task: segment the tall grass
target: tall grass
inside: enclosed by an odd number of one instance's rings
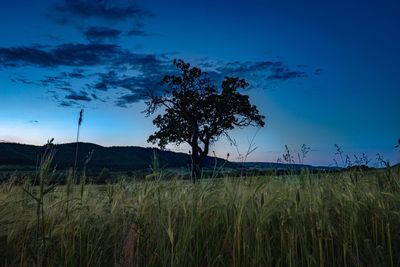
[[[351,172],[312,175],[306,172],[297,176],[231,178],[202,180],[194,185],[182,180],[127,183],[123,181],[105,186],[68,184],[48,191],[45,178],[38,186],[29,188],[9,182],[0,186],[0,257],[2,266],[256,266],[400,266],[400,201],[399,170],[389,169],[367,173]]]
[[[77,168],[78,154],[79,144],[80,130],[82,123],[83,119],[83,115],[84,109],[81,109],[79,115],[77,131],[76,140],[75,158],[74,161],[74,179],[76,179]]]

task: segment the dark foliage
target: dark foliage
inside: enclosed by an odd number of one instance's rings
[[[248,83],[243,79],[227,77],[222,81],[221,89],[217,88],[211,79],[197,67],[193,67],[181,60],[174,60],[174,65],[181,71],[179,75],[168,75],[164,76],[162,83],[166,90],[164,95],[152,95],[147,103],[147,115],[154,114],[160,107],[164,113],[156,116],[153,123],[159,130],[149,137],[148,142],[154,143],[163,149],[169,143],[181,144],[186,143],[191,146],[192,174],[193,182],[199,177],[202,166],[209,152],[209,147],[223,135],[235,128],[243,128],[251,125],[260,127],[264,126],[264,116],[260,115],[256,105],[251,105],[248,95],[241,94],[239,90],[247,87]]]

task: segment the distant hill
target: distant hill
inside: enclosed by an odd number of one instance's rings
[[[158,156],[161,168],[167,168],[187,167],[190,163],[190,157],[188,154],[162,150],[154,148],[147,148],[135,146],[120,146],[104,147],[96,144],[88,143],[79,143],[78,163],[78,167],[82,167],[87,156],[93,150],[93,154],[88,166],[91,170],[99,170],[107,168],[113,171],[120,171],[137,170],[149,168],[155,150]],[[45,146],[39,146],[11,143],[0,143],[0,165],[7,166],[11,169],[19,166],[32,167],[37,166],[40,159],[40,155],[44,152]],[[243,168],[256,170],[265,169],[332,169],[327,167],[316,167],[309,165],[288,164],[264,162],[248,162],[244,163],[230,162],[226,162],[222,158],[217,158],[218,165],[224,164],[225,168],[236,169]],[[68,169],[74,165],[76,143],[68,143],[55,145],[56,152],[54,162],[58,169]],[[216,158],[208,157],[205,163],[205,167],[214,167]]]
[[[168,151],[164,151],[153,148],[147,148],[132,146],[121,146],[105,147],[90,143],[79,143],[78,164],[81,168],[90,152],[93,151],[92,157],[88,165],[92,169],[99,169],[106,168],[117,171],[144,169],[149,167],[154,151],[157,153],[161,167],[180,167],[187,166],[190,161],[189,155],[183,153],[179,153]],[[45,146],[39,146],[10,143],[0,143],[0,165],[17,166],[35,166],[39,163],[40,156],[45,150]],[[76,143],[63,144],[55,145],[56,154],[55,152],[54,163],[58,169],[66,169],[72,167],[74,163]]]

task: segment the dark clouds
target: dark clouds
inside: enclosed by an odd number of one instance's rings
[[[113,95],[112,100],[117,106],[125,107],[130,104],[146,99],[150,89],[156,94],[160,94],[164,91],[160,84],[164,75],[173,73],[176,69],[172,65],[172,59],[166,55],[135,53],[117,44],[123,41],[122,37],[133,36],[149,36],[144,29],[144,19],[153,16],[150,12],[138,6],[129,0],[60,0],[48,9],[49,17],[67,27],[76,27],[88,41],[83,43],[66,43],[54,45],[40,45],[5,47],[0,47],[0,67],[13,68],[29,66],[43,68],[53,72],[38,79],[31,80],[23,76],[16,76],[12,81],[30,85],[44,87],[61,106],[71,106],[89,102],[102,101],[104,94]],[[201,61],[200,66],[216,83],[220,83],[225,76],[233,76],[246,78],[253,88],[266,88],[270,82],[282,82],[308,76],[305,72],[297,69],[293,69],[283,62],[274,60],[235,62],[214,62],[208,59]],[[321,71],[315,70],[316,76]]]
[[[116,100],[115,104],[120,107],[126,108],[129,104],[136,103],[147,98],[146,94],[143,92],[144,93],[136,92],[138,93],[127,94],[120,97]]]
[[[273,81],[280,82],[298,78],[303,78],[308,76],[305,72],[297,70],[293,70],[280,61],[267,61],[249,62],[233,62],[221,64],[214,64],[210,62],[203,62],[203,69],[207,71],[208,75],[218,84],[222,81],[225,76],[233,76],[246,78],[254,88],[262,89],[266,87],[269,82]],[[147,99],[150,88],[154,94],[161,94],[164,90],[160,82],[165,74],[174,72],[176,70],[170,65],[164,65],[154,72],[144,72],[145,75],[122,77],[115,72],[104,73],[99,75],[100,80],[92,87],[101,90],[107,90],[111,88],[121,88],[133,92],[119,97],[115,103],[119,106],[124,107],[130,104]]]
[[[25,66],[30,65],[42,67],[49,67],[70,66],[74,67],[102,65],[115,65],[126,64],[133,65],[137,64],[142,65],[146,65],[160,62],[156,55],[135,54],[123,49],[119,45],[113,44],[98,44],[90,43],[88,44],[62,44],[57,46],[49,47],[46,49],[33,46],[19,47],[0,48],[0,66],[9,67]]]
[[[226,63],[216,69],[220,72],[222,72],[236,74],[242,74],[256,72],[266,70],[272,67],[279,67],[283,65],[283,63],[279,61],[273,62],[275,61],[263,61],[255,62],[248,61],[244,62],[232,62]]]
[[[111,21],[132,20],[132,18],[140,19],[151,15],[150,12],[135,5],[130,1],[118,1],[96,0],[65,0],[59,2],[50,9],[50,15],[58,22],[63,23],[67,23],[76,18],[81,19],[86,19],[90,18],[101,19]]]
[[[266,81],[285,81],[297,78],[302,78],[307,77],[306,72],[299,70],[294,70],[281,61],[258,61],[254,62],[249,61],[245,62],[232,62],[223,64],[216,69],[218,72],[223,73],[230,75],[243,77],[254,80],[256,86],[264,86]]]
[[[143,29],[145,19],[152,16],[151,12],[138,6],[129,0],[121,0],[117,1],[113,0],[61,0],[48,9],[48,17],[59,24],[75,26],[91,43],[101,43],[107,41],[114,41],[121,36],[149,36]],[[113,28],[108,27],[112,22]]]
[[[10,67],[33,66],[55,70],[61,68],[74,68],[70,71],[63,71],[58,75],[48,75],[36,81],[32,81],[24,77],[20,76],[13,79],[15,82],[19,82],[57,89],[70,93],[63,98],[57,97],[55,101],[62,101],[62,106],[67,106],[64,99],[79,101],[84,101],[88,102],[93,99],[99,99],[97,95],[98,91],[108,91],[112,89],[128,90],[128,94],[137,96],[135,101],[133,97],[122,97],[118,104],[120,106],[124,106],[122,99],[125,99],[130,102],[135,102],[144,99],[143,92],[155,87],[171,65],[171,60],[164,55],[136,54],[124,49],[117,45],[111,44],[91,44],[64,44],[56,46],[38,47],[34,46],[26,47],[18,47],[0,48],[0,65]],[[85,80],[86,86],[85,90],[91,91],[96,97],[91,98],[87,95],[71,93],[72,81],[77,79],[81,80]],[[107,72],[93,72],[87,73],[86,67],[104,69],[111,69]],[[69,106],[75,103],[67,102]]]
[[[127,31],[126,34],[128,36],[147,36],[151,35],[147,33],[143,30],[136,27],[134,28],[133,28]]]
[[[98,27],[94,26],[93,27],[89,27],[84,33],[88,41],[92,43],[100,43],[108,41],[114,41],[121,35],[121,31],[112,28],[97,26]]]
[[[72,93],[65,96],[65,99],[73,100],[78,101],[84,101],[88,102],[92,100],[87,94],[87,93],[82,91],[79,93]]]
[[[62,101],[59,103],[59,106],[65,107],[80,106],[82,105],[78,105],[80,104],[74,101],[64,101],[66,100]]]
[[[142,72],[139,75],[129,76],[125,74],[120,75],[115,71],[111,71],[104,73],[99,73],[95,82],[87,85],[89,90],[98,91],[120,90],[123,92],[127,92],[115,101],[116,106],[125,107],[129,104],[135,103],[148,98],[150,90],[151,91],[156,94],[162,94],[163,89],[160,83],[164,75],[172,71],[172,64],[159,64],[157,71],[151,71],[151,68],[142,68]]]
[[[71,83],[67,80],[65,80],[65,77],[61,76],[45,76],[43,79],[39,80],[39,82],[42,86],[46,87],[51,85],[52,86],[58,88],[70,87],[71,85]]]
[[[0,48],[0,64],[9,67],[11,62],[13,67],[31,65],[39,67],[52,69],[61,68],[72,68],[72,70],[59,72],[59,75],[46,76],[37,81],[31,81],[24,77],[17,77],[13,81],[58,89],[59,95],[53,97],[63,106],[70,106],[80,102],[88,102],[103,99],[98,95],[112,91],[119,92],[120,96],[113,100],[117,106],[126,107],[130,104],[146,99],[151,89],[155,94],[160,94],[164,91],[160,84],[164,75],[174,73],[175,69],[170,58],[165,55],[135,54],[114,44],[64,44],[56,46],[43,48],[31,47],[20,47]],[[225,76],[234,76],[246,78],[254,88],[266,88],[271,81],[281,82],[299,78],[303,78],[307,76],[305,72],[291,68],[281,61],[258,61],[215,63],[211,61],[204,61],[200,65],[216,83],[220,83]],[[72,88],[75,80],[85,81],[78,88],[79,92]],[[89,71],[94,68],[100,68],[98,72]],[[57,94],[57,91],[52,90],[53,94]]]
[[[286,81],[290,79],[306,77],[308,76],[302,71],[291,71],[290,69],[286,68],[278,68],[272,70],[272,74],[267,77],[268,80],[275,80]]]
[[[17,75],[17,77],[11,79],[12,82],[17,82],[22,83],[28,85],[39,85],[36,82],[32,81],[21,75]]]
[[[304,78],[308,76],[306,73],[306,72],[298,70],[293,70],[290,68],[286,66],[284,67],[280,67],[276,68],[272,67],[271,70],[271,76],[270,74],[267,78],[268,80],[279,81],[285,81],[298,78]]]
[[[16,67],[19,65],[30,65],[49,66],[53,64],[53,56],[47,52],[35,47],[13,47],[9,48],[0,48],[0,65],[7,67]]]
[[[60,73],[65,77],[68,77],[78,79],[82,79],[86,77],[84,74],[84,70],[82,69],[76,69],[71,72],[67,73],[68,72],[64,72]]]
[[[107,73],[98,73],[98,81],[94,84],[92,86],[93,89],[102,90],[106,91],[106,90],[114,88],[120,88],[130,90],[144,89],[145,88],[153,87],[152,85],[159,84],[164,74],[170,73],[171,69],[166,65],[160,65],[160,71],[155,73],[145,72],[139,75],[133,76],[122,75],[118,75],[116,71],[110,71]]]
[[[127,0],[114,1],[102,0],[61,0],[49,9],[51,18],[65,25],[77,26],[89,43],[69,43],[41,46],[37,45],[31,46],[0,47],[0,67],[14,68],[28,66],[44,68],[54,71],[59,70],[58,74],[47,75],[38,80],[31,80],[22,76],[17,76],[13,81],[47,88],[53,99],[63,106],[74,106],[102,100],[105,93],[114,95],[111,101],[118,106],[125,107],[133,103],[146,99],[151,89],[155,94],[160,94],[164,91],[160,84],[164,75],[173,73],[176,69],[172,65],[172,59],[166,55],[135,53],[118,45],[119,38],[126,36],[148,36],[143,27],[143,20],[147,17],[151,16],[150,12],[139,7]],[[293,69],[281,61],[214,62],[210,60],[203,60],[200,65],[216,83],[220,83],[225,76],[234,76],[246,78],[254,88],[266,88],[270,82],[281,82],[308,76],[304,71]]]

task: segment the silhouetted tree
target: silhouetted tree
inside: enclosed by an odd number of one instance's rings
[[[213,81],[197,67],[193,67],[181,60],[174,60],[174,65],[180,70],[180,75],[166,75],[161,82],[166,91],[163,95],[151,95],[150,99],[146,102],[147,106],[146,112],[148,116],[161,109],[163,114],[158,114],[152,123],[159,129],[148,138],[148,142],[156,144],[162,149],[169,143],[177,144],[186,143],[191,146],[191,168],[193,183],[200,177],[202,165],[208,154],[210,145],[217,141],[220,136],[237,127],[242,128],[252,125],[260,127],[264,126],[264,116],[260,115],[256,106],[250,104],[248,95],[240,94],[239,89],[245,89],[249,85],[244,79],[225,77],[219,90]]]

